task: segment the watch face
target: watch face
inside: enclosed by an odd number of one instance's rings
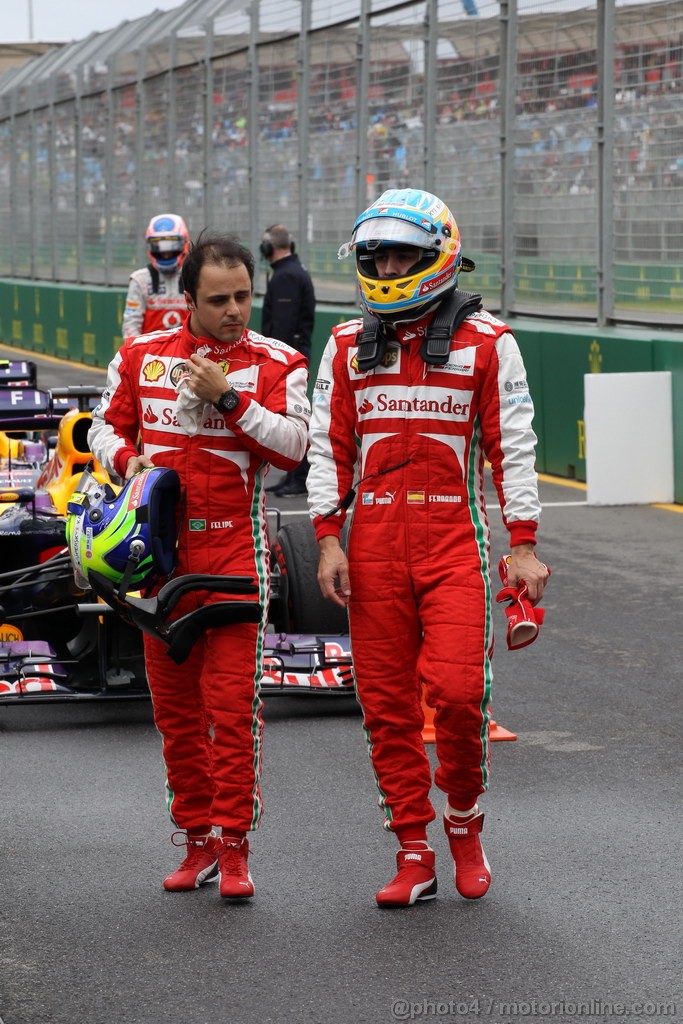
[[[239,401],[239,397],[236,391],[231,390],[222,395],[218,404],[223,411],[231,411],[236,408]]]

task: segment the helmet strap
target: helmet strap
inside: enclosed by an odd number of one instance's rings
[[[373,369],[380,364],[386,353],[388,340],[383,322],[373,316],[365,315],[363,322],[363,328],[358,347],[357,362],[359,371],[363,373]]]
[[[421,345],[420,354],[425,363],[432,365],[443,365],[447,363],[453,334],[468,315],[480,309],[482,305],[482,295],[461,291],[455,288],[440,304],[429,324]]]
[[[152,285],[153,294],[157,295],[159,292],[159,285],[160,277],[158,269],[151,263],[146,266],[150,273]]]
[[[482,296],[476,293],[465,292],[455,288],[439,305],[428,327],[420,349],[421,358],[429,365],[443,365],[447,362],[453,335],[465,318],[482,307]],[[359,372],[364,373],[377,367],[385,357],[388,341],[384,322],[373,316],[367,315],[363,318],[363,327],[358,347],[357,361]]]
[[[140,555],[136,555],[132,553],[128,557],[125,569],[118,588],[118,595],[120,600],[124,601],[126,595],[131,588],[131,584],[133,575],[136,570],[140,560]]]

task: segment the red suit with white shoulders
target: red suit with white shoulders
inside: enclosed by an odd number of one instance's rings
[[[264,482],[270,464],[287,471],[299,464],[305,452],[310,408],[306,394],[307,371],[305,358],[283,343],[246,329],[238,341],[228,344],[192,335],[188,322],[177,329],[149,334],[126,343],[112,361],[102,402],[94,412],[89,440],[93,453],[108,470],[123,477],[129,458],[140,451],[157,465],[177,470],[181,483],[177,575],[195,573],[248,575],[254,578],[264,613],[261,624],[247,623],[209,630],[194,648],[190,658],[180,666],[171,661],[161,643],[146,636],[145,651],[156,724],[162,734],[168,777],[168,806],[174,822],[183,829],[216,824],[244,832],[257,826],[261,812],[260,779],[262,726],[259,687],[268,602],[269,560]],[[196,433],[189,432],[180,410],[177,386],[185,372],[185,361],[195,352],[220,364],[230,385],[240,394],[236,409],[221,414],[208,402],[196,411]],[[186,597],[177,608],[179,616],[198,604],[221,599],[205,593]]]
[[[356,356],[363,322],[356,320],[334,327],[318,371],[310,432],[309,504],[318,539],[340,532],[344,514],[322,517],[340,503],[356,480],[357,491],[348,545],[351,592],[349,608],[354,672],[387,829],[427,823],[435,817],[430,800],[431,772],[421,735],[424,722],[421,700],[422,686],[436,714],[438,767],[434,780],[457,808],[471,808],[488,785],[488,735],[493,637],[491,584],[489,574],[489,529],[484,492],[484,462],[488,458],[511,544],[534,542],[540,510],[534,461],[533,407],[520,350],[508,327],[482,309],[468,316],[455,332],[445,366],[428,365],[419,353],[430,316],[394,329],[381,364],[361,373]]]

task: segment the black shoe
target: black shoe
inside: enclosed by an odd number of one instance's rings
[[[278,497],[286,497],[302,495],[307,495],[307,488],[305,484],[294,482],[285,483],[272,492]]]
[[[268,493],[277,494],[283,486],[285,481],[281,480],[277,483],[271,484],[265,488],[267,494]]]

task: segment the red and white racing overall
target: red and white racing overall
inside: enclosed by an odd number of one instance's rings
[[[419,353],[429,318],[399,327],[380,365],[366,373],[358,370],[357,350],[362,324],[358,319],[334,328],[323,356],[315,388],[310,433],[309,504],[318,539],[340,531],[344,513],[325,519],[359,479],[348,548],[352,595],[349,607],[352,651],[358,693],[387,829],[427,823],[435,817],[429,797],[431,772],[421,735],[424,724],[421,693],[435,710],[437,767],[435,782],[457,809],[470,809],[488,785],[488,734],[493,645],[492,596],[489,569],[489,530],[484,493],[484,459],[489,459],[511,545],[534,541],[540,510],[534,461],[533,407],[520,350],[508,327],[483,310],[468,316],[454,335],[446,365],[429,366]]]
[[[188,311],[182,286],[181,267],[170,274],[154,272],[147,266],[135,271],[130,275],[126,300],[122,321],[122,337],[126,340],[160,330],[169,330],[181,325],[187,317]]]
[[[243,832],[257,827],[262,808],[260,793],[262,726],[259,692],[268,601],[269,562],[264,480],[270,463],[287,471],[300,463],[306,447],[309,412],[306,359],[287,345],[248,330],[232,345],[193,336],[187,323],[176,330],[143,336],[124,345],[109,366],[107,387],[93,417],[89,440],[93,452],[107,469],[123,477],[129,457],[138,454],[137,439],[141,438],[140,451],[157,465],[177,470],[181,484],[177,575],[196,573],[248,575],[255,580],[264,613],[260,624],[245,623],[208,630],[182,665],[173,663],[160,641],[145,636],[146,661],[157,727],[161,731],[168,778],[168,805],[173,821],[181,828],[219,825]],[[185,373],[185,360],[194,352],[219,363],[231,385],[240,393],[236,410],[221,414],[209,403],[204,404],[197,433],[190,437],[178,423],[176,384]],[[182,599],[177,615],[222,597],[205,592]]]

